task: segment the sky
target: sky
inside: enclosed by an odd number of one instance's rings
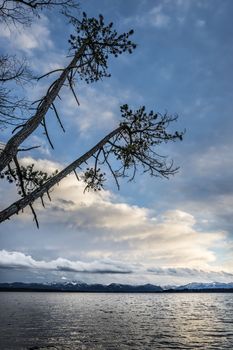
[[[77,281],[91,283],[117,283],[175,285],[193,282],[233,282],[233,164],[232,151],[233,109],[232,68],[233,46],[233,2],[229,0],[98,0],[86,0],[81,3],[81,10],[92,16],[104,15],[106,23],[112,21],[119,32],[135,29],[133,39],[138,47],[132,55],[123,55],[109,61],[109,70],[112,76],[96,83],[86,85],[78,79],[76,89],[80,104],[79,108],[68,90],[64,88],[57,103],[66,132],[62,133],[53,115],[48,115],[50,134],[56,149],[51,149],[40,128],[25,142],[25,146],[42,145],[39,149],[30,153],[24,153],[21,159],[22,164],[35,163],[36,167],[50,172],[62,168],[81,155],[120,123],[120,105],[127,103],[133,110],[143,105],[149,110],[179,115],[175,128],[185,131],[184,141],[165,145],[159,150],[180,167],[178,174],[168,179],[151,178],[139,171],[134,181],[120,180],[120,192],[110,175],[104,189],[101,193],[83,192],[84,184],[71,175],[62,181],[51,193],[52,201],[46,200],[46,209],[35,203],[40,226],[38,230],[28,209],[0,225],[0,282],[62,282]],[[68,38],[74,29],[54,10],[41,14],[40,18],[34,20],[30,29],[21,27],[11,28],[0,25],[0,51],[26,58],[36,76],[64,66],[69,62],[68,51]],[[42,97],[53,78],[45,78],[38,83],[19,87],[16,93],[23,94],[32,100]],[[13,186],[2,183],[0,190],[0,209],[4,208],[17,198]],[[10,128],[1,131],[1,142],[6,142],[11,132]]]

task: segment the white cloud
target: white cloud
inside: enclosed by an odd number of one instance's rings
[[[40,170],[47,171],[48,173],[52,173],[57,170],[61,170],[62,169],[62,165],[59,163],[45,159],[34,159],[31,157],[24,157],[20,159],[20,163],[25,166],[32,164],[32,163],[35,164],[36,168]]]
[[[85,133],[88,129],[93,128],[93,125],[95,125],[95,128],[100,129],[104,126],[108,126],[110,128],[116,125],[116,120],[118,119],[116,115],[116,111],[119,104],[119,99],[115,96],[102,92],[101,93],[97,90],[91,87],[82,89],[80,96],[80,102],[79,113],[82,117],[76,120],[79,126],[81,133]]]
[[[85,281],[87,274],[98,275],[105,275],[105,278],[109,274],[110,282],[113,275],[116,280],[139,284],[141,283],[150,282],[162,285],[170,283],[175,284],[183,284],[193,282],[210,282],[214,281],[223,282],[232,282],[233,275],[223,271],[202,270],[198,269],[166,267],[168,268],[154,267],[152,266],[146,269],[142,264],[131,264],[120,261],[108,259],[101,259],[89,261],[72,260],[59,257],[59,258],[52,260],[37,260],[32,257],[21,252],[1,250],[0,253],[0,269],[15,269],[18,271],[22,271],[26,270],[36,274],[41,273],[63,273],[61,280],[69,280],[75,276],[83,276]]]
[[[150,11],[143,13],[145,14],[135,15],[137,16],[127,18],[126,21],[128,23],[133,23],[139,26],[147,26],[148,24],[152,26],[160,29],[165,28],[169,25],[170,21],[170,17],[166,13],[165,15],[164,9],[162,5],[160,5],[153,7]]]
[[[200,28],[204,27],[206,24],[207,23],[203,20],[200,19],[196,21],[196,26]]]
[[[184,10],[188,10],[191,4],[191,1],[189,0],[177,0],[175,1],[177,2],[173,1],[177,6],[182,8]]]
[[[233,165],[232,150],[232,145],[230,142],[229,144],[225,144],[214,146],[213,145],[208,148],[203,152],[196,155],[196,156],[193,160],[193,167],[198,169],[198,172],[202,174],[202,175],[218,173],[219,169],[232,169]]]
[[[175,23],[182,25],[189,23],[198,27],[204,27],[206,23],[205,20],[201,19],[193,21],[193,18],[190,22],[190,16],[196,7],[199,7],[199,4],[196,0],[194,4],[194,2],[190,0],[168,0],[157,2],[157,5],[152,7],[149,11],[140,11],[140,13],[135,15],[131,17],[126,18],[125,23],[129,23],[135,25],[143,27],[147,27],[149,26],[154,27],[157,29],[165,29],[171,26]]]
[[[35,147],[39,146],[39,148],[37,149],[42,156],[49,156],[51,155],[51,151],[49,147],[48,143],[46,139],[38,136],[36,135],[32,135],[30,139],[30,141],[31,147]]]
[[[12,48],[29,53],[33,50],[36,49],[42,50],[54,47],[50,36],[49,23],[47,18],[43,15],[41,15],[39,20],[35,21],[29,28],[24,28],[23,26],[19,26],[13,30],[7,26],[3,24],[0,25],[0,37],[7,39],[7,44]]]
[[[118,126],[121,117],[120,110],[120,106],[124,104],[127,101],[130,105],[131,101],[137,100],[137,104],[142,104],[142,96],[139,95],[132,90],[114,88],[107,83],[102,83],[102,87],[100,90],[96,84],[96,86],[86,85],[79,82],[74,86],[80,105],[79,107],[70,89],[63,88],[61,95],[61,101],[56,100],[56,105],[62,116],[66,116],[66,123],[69,127],[76,128],[82,138],[89,139],[98,134],[98,139],[100,130],[102,135],[107,132],[111,131]]]
[[[114,94],[111,88],[103,88],[101,91],[90,86],[81,85],[81,89],[78,85],[75,89],[81,106],[78,106],[70,90],[63,90],[61,109],[62,114],[66,115],[73,126],[78,128],[81,137],[90,137],[91,134],[97,131],[111,130],[113,128],[118,125],[120,113],[119,108],[120,104],[124,103],[127,93],[128,92],[124,91],[124,97],[121,101],[121,96],[116,93]]]
[[[163,13],[163,10],[161,4],[160,6],[154,7],[148,14],[148,19],[151,25],[158,28],[162,28],[167,27],[170,21],[170,17],[167,15]]]
[[[227,234],[222,231],[208,232],[202,228],[202,222],[197,222],[194,216],[183,210],[172,210],[158,215],[150,209],[121,202],[108,191],[102,191],[98,194],[90,192],[83,194],[84,185],[81,181],[77,181],[74,175],[69,175],[60,185],[55,187],[52,193],[52,202],[46,205],[46,210],[41,210],[38,203],[38,216],[43,223],[50,223],[50,225],[63,225],[65,230],[79,231],[94,235],[94,238],[99,245],[108,246],[108,248],[100,249],[100,254],[107,249],[109,258],[115,259],[116,255],[125,261],[143,261],[145,266],[153,264],[160,266],[167,266],[201,268],[209,268],[218,264],[215,249],[220,248],[225,249]],[[48,171],[53,171],[62,167],[48,160],[38,160],[35,166]],[[34,159],[26,158],[24,164],[31,163]],[[28,220],[28,216],[24,214],[19,218]],[[114,246],[118,247],[118,252],[114,252]],[[125,248],[119,248],[122,244]]]
[[[88,262],[78,261],[71,261],[60,257],[54,260],[47,261],[41,260],[35,260],[29,255],[19,252],[15,251],[11,252],[4,250],[0,250],[0,268],[14,268],[23,269],[28,268],[33,269],[50,270],[68,272],[94,273],[131,273],[131,268],[127,266],[121,262],[117,261],[112,261],[108,259],[97,261]]]
[[[227,265],[219,261],[216,252],[220,249],[223,255],[227,252],[228,235],[223,231],[207,231],[206,224],[198,220],[186,210],[172,210],[163,212],[159,215],[151,209],[125,203],[108,191],[102,191],[97,193],[89,192],[83,193],[84,184],[72,175],[68,175],[59,185],[55,186],[51,194],[52,202],[46,201],[46,211],[42,208],[39,201],[34,203],[41,225],[47,225],[56,231],[56,227],[60,227],[65,232],[73,233],[70,244],[63,248],[65,253],[77,254],[72,244],[72,239],[75,239],[76,233],[85,233],[84,241],[89,242],[87,247],[82,252],[82,256],[88,259],[92,258],[99,260],[104,258],[113,261],[119,260],[127,266],[140,263],[146,269],[156,266],[163,267],[206,269],[221,269],[224,265],[228,273],[232,271],[232,259],[228,258]],[[35,159],[28,157],[21,160],[24,165],[34,163],[37,168],[51,172],[62,169],[63,165],[44,159]],[[31,225],[32,217],[28,210],[16,218],[22,223]],[[59,241],[55,244],[60,246]],[[68,264],[68,268],[73,267]]]

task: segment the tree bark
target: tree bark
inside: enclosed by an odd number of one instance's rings
[[[122,130],[126,127],[123,125],[117,128],[110,133],[106,136],[98,143],[92,148],[82,156],[69,165],[45,183],[39,188],[34,191],[23,198],[15,202],[7,208],[0,212],[0,222],[2,222],[9,218],[13,215],[18,213],[22,209],[34,202],[37,199],[41,197],[64,178],[92,156],[107,143],[110,139],[116,135]]]
[[[0,172],[7,166],[17,153],[18,148],[21,143],[38,127],[56,98],[66,79],[70,70],[75,67],[78,61],[84,53],[87,44],[87,40],[76,53],[74,57],[70,63],[63,71],[60,76],[50,90],[48,90],[47,94],[43,100],[43,101],[37,110],[36,114],[26,122],[22,129],[15,134],[7,143],[4,149],[0,155]]]

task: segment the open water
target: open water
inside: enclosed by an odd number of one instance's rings
[[[57,349],[62,350],[123,350],[192,349],[214,349],[218,350],[225,349],[233,349],[233,294],[207,293],[195,294],[115,294],[61,293],[32,293],[0,292],[0,350],[46,349],[53,350]]]

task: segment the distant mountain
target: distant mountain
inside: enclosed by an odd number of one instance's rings
[[[114,292],[131,293],[139,293],[158,292],[162,292],[163,290],[161,287],[149,284],[141,285],[137,285],[117,284],[113,283],[108,285],[98,284],[88,284],[76,282],[56,283],[45,284],[37,283],[24,283],[17,282],[13,283],[0,283],[0,291],[42,291],[49,291],[72,292],[109,292],[116,293]]]
[[[207,283],[190,283],[185,285],[173,287],[162,287],[155,285],[150,284],[138,285],[119,284],[113,283],[108,285],[98,284],[89,284],[78,282],[72,281],[74,282],[56,283],[23,283],[19,282],[9,283],[0,283],[0,291],[27,291],[50,292],[95,292],[99,293],[103,292],[110,293],[169,293],[192,292],[233,292],[233,283],[221,283],[217,282]]]
[[[218,289],[233,289],[233,282],[229,283],[211,282],[213,283],[201,283],[193,282],[195,283],[191,283],[177,287],[175,287],[175,290],[204,290],[209,289],[213,290]]]

